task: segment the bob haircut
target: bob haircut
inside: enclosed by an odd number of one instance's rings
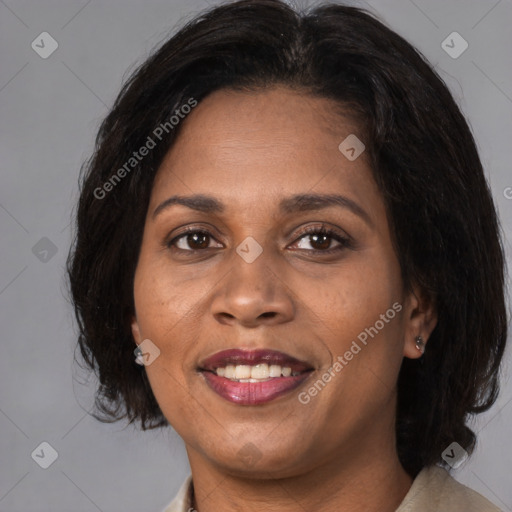
[[[192,20],[157,49],[125,82],[112,108],[99,129],[94,153],[82,167],[75,237],[67,262],[70,289],[79,331],[78,345],[88,369],[95,372],[99,380],[95,404],[101,414],[93,416],[102,421],[139,420],[143,430],[169,425],[153,395],[144,367],[135,364],[130,319],[134,312],[133,282],[151,190],[156,171],[180,131],[180,124],[170,126],[169,119],[220,88],[250,92],[283,85],[307,95],[332,99],[360,126],[373,175],[385,201],[394,247],[399,261],[406,292],[416,284],[435,301],[439,320],[429,339],[427,352],[418,360],[404,359],[398,376],[396,426],[398,456],[405,470],[414,478],[423,467],[441,462],[442,451],[455,440],[471,454],[477,437],[466,424],[469,415],[485,411],[495,402],[499,388],[498,373],[508,334],[504,284],[504,257],[498,218],[470,128],[443,81],[420,52],[362,8],[328,4],[298,12],[280,0],[242,0],[214,7]],[[149,141],[148,136],[156,144],[131,169],[125,164]]]

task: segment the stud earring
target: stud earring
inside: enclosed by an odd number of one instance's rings
[[[423,336],[418,335],[415,339],[415,343],[416,349],[422,353],[422,355],[425,351],[425,343],[422,337]]]
[[[142,351],[139,346],[134,350],[135,358],[135,363],[139,365],[144,366]]]

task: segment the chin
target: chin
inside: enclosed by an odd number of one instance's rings
[[[302,444],[306,436],[302,435],[274,441],[273,443],[263,441],[254,441],[254,436],[248,434],[247,439],[242,438],[233,443],[221,445],[212,453],[211,449],[202,451],[212,463],[231,475],[257,479],[276,478],[284,478],[296,476],[311,466],[311,456],[305,453],[306,447]],[[299,446],[301,451],[296,451]]]

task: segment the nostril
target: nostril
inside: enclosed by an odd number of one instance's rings
[[[227,313],[223,312],[221,313],[217,313],[214,315],[217,320],[221,323],[227,325],[228,325],[235,319],[234,315]]]

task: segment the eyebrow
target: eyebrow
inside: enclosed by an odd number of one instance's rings
[[[287,214],[310,211],[318,211],[326,208],[335,206],[347,209],[364,220],[368,225],[373,226],[373,222],[367,212],[354,201],[344,196],[335,194],[298,194],[281,200],[279,204],[279,209],[282,213]],[[181,205],[194,210],[205,213],[223,213],[225,210],[225,205],[214,197],[199,194],[190,196],[172,196],[165,200],[157,206],[152,215],[153,219],[165,210],[174,205]]]

